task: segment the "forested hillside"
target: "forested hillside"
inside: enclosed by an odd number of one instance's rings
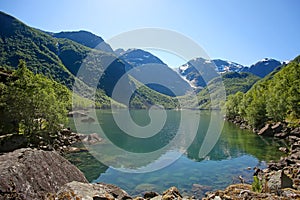
[[[36,74],[42,74],[66,86],[71,90],[76,79],[78,84],[77,90],[80,95],[95,102],[95,107],[106,108],[111,107],[111,99],[113,103],[113,106],[124,107],[122,99],[117,99],[120,103],[115,101],[110,98],[115,84],[126,72],[124,63],[113,54],[109,45],[105,44],[105,48],[90,49],[103,39],[88,32],[82,31],[76,32],[48,33],[29,27],[20,21],[0,11],[0,66],[5,69],[10,70],[16,69],[20,60],[24,60],[27,64],[28,69]],[[163,102],[169,108],[174,108],[173,103],[168,106],[169,98],[146,87],[139,89],[134,98],[134,102],[130,104],[133,108],[143,108]],[[131,81],[128,76],[128,81],[126,85],[122,85],[125,91],[133,92],[137,87],[137,81]],[[82,98],[77,98],[75,102],[76,106],[91,104],[92,103]],[[83,62],[87,73],[83,76],[77,77],[78,70],[82,66]],[[95,86],[95,82],[97,89],[94,97],[91,86]],[[98,81],[94,74],[103,74]],[[84,62],[87,57],[88,61]]]
[[[208,86],[206,87],[198,93],[199,104],[199,108],[202,109],[210,109],[211,107],[216,109],[220,109],[220,107],[223,102],[219,102],[223,100],[225,100],[220,97],[224,85],[226,96],[234,94],[238,92],[246,92],[251,88],[253,84],[257,82],[260,78],[250,73],[244,73],[246,72],[241,73],[235,72],[228,72],[223,74],[222,74],[221,78],[216,78],[209,82]]]
[[[275,122],[286,121],[292,126],[296,126],[300,124],[300,57],[297,57],[287,65],[280,68],[267,76],[258,82],[246,93],[239,92],[234,95],[229,96],[226,105],[226,114],[229,119],[235,119],[246,120],[249,125],[254,128],[260,128],[267,122]]]

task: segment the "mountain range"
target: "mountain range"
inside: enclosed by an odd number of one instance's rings
[[[127,103],[121,96],[113,97],[113,91],[115,86],[121,78],[126,81],[121,86],[124,94],[129,93],[133,94],[131,98],[131,107],[140,108],[148,107],[154,104],[160,103],[167,107],[176,107],[176,100],[171,98],[175,96],[182,96],[192,91],[200,92],[215,78],[221,74],[224,81],[236,79],[240,80],[236,82],[229,81],[226,87],[230,88],[232,94],[236,89],[244,92],[252,86],[254,80],[264,77],[283,63],[273,59],[264,59],[248,67],[229,61],[219,59],[209,60],[202,58],[196,58],[191,60],[174,70],[172,69],[159,58],[144,50],[140,49],[127,49],[129,50],[118,49],[114,51],[101,37],[86,31],[74,31],[55,33],[42,31],[28,26],[15,18],[0,11],[0,67],[11,70],[16,68],[20,59],[26,60],[29,69],[35,73],[40,73],[65,85],[71,90],[76,79],[80,84],[79,91],[80,95],[86,98],[94,98],[103,107],[109,106],[111,98],[120,103]],[[77,76],[78,71],[84,62],[88,70],[88,76],[84,77]],[[90,93],[96,81],[97,88],[96,97],[92,97]],[[98,83],[95,77],[95,74],[102,74]],[[83,61],[88,56],[88,62]],[[247,85],[242,84],[243,80]],[[243,86],[236,86],[240,83]]]
[[[266,58],[248,67],[234,62],[218,59],[209,60],[201,58],[196,58],[179,67],[178,70],[179,74],[185,79],[194,87],[205,87],[210,80],[211,80],[218,75],[214,73],[216,72],[223,74],[229,72],[248,72],[262,78],[277,68],[285,63],[278,61],[274,59],[270,59]]]

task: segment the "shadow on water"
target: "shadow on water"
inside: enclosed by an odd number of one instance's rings
[[[237,127],[235,124],[225,121],[222,133],[217,143],[212,150],[205,159],[216,160],[222,160],[227,159],[236,158],[243,155],[252,155],[260,161],[264,161],[268,162],[272,160],[277,160],[285,154],[277,150],[282,146],[287,146],[287,144],[282,140],[274,138],[262,137],[255,134],[249,130],[243,130]],[[205,160],[198,157],[198,153],[208,128],[209,118],[209,112],[205,113],[206,117],[201,121],[197,135],[191,146],[188,149],[187,154],[188,158],[196,161],[200,161]]]
[[[105,173],[105,172],[108,168],[107,166],[103,164],[98,160],[90,153],[87,151],[82,151],[78,152],[74,152],[65,154],[64,157],[68,160],[83,172],[88,181],[91,182],[99,177],[100,174]],[[81,144],[76,145],[77,148],[81,148],[85,147]]]

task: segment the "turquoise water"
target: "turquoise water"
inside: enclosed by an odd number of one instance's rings
[[[266,162],[279,159],[283,154],[277,149],[286,144],[282,141],[270,138],[262,138],[249,131],[240,129],[234,125],[223,120],[220,111],[167,111],[164,126],[158,133],[150,137],[144,138],[133,136],[125,132],[115,123],[111,110],[97,110],[95,114],[90,116],[99,119],[94,122],[88,123],[83,123],[80,118],[71,119],[71,128],[75,130],[75,122],[78,133],[98,133],[103,140],[100,144],[88,146],[89,152],[75,153],[67,155],[68,159],[82,170],[90,182],[104,182],[114,184],[124,189],[131,195],[138,195],[150,190],[160,192],[172,186],[177,186],[182,194],[189,195],[194,195],[199,198],[203,196],[206,191],[224,188],[230,184],[239,182],[238,176],[242,176],[248,184],[252,181],[253,167],[266,168]],[[130,114],[135,123],[141,126],[147,126],[151,121],[148,112],[144,110],[132,110]],[[200,152],[204,141],[208,142],[206,135],[212,134],[211,151],[203,156]],[[119,110],[114,114],[123,116],[125,110]],[[194,123],[195,116],[200,118],[199,124]],[[178,125],[184,119],[185,123],[183,128]],[[214,132],[222,127],[220,135]],[[177,139],[177,135],[184,136]],[[169,147],[165,148],[168,144],[173,144]],[[190,133],[195,130],[195,134]]]

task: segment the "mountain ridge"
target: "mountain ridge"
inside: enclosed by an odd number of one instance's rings
[[[105,42],[102,38],[102,37],[96,35],[90,32],[84,30],[80,30],[78,31],[64,31],[57,33],[52,33],[48,32],[50,35],[56,38],[66,38],[90,48],[100,50],[108,53],[112,53],[114,52],[110,46],[110,45]]]
[[[253,74],[262,78],[266,76],[266,75],[270,73],[278,67],[284,63],[271,58],[269,59],[266,58],[251,65],[250,67],[244,66],[235,62],[230,61],[222,59],[214,59],[210,60],[202,58],[196,58],[189,61],[183,65],[179,66],[178,71],[182,78],[183,78],[196,88],[201,88],[205,87],[210,80],[211,80],[218,75],[212,76],[214,69],[218,74],[222,74],[228,72],[248,72]],[[266,67],[263,66],[268,66]]]
[[[2,52],[0,59],[0,66],[10,70],[16,69],[20,59],[24,60],[27,64],[28,68],[35,73],[41,73],[47,77],[67,86],[71,90],[76,79],[80,86],[76,90],[82,96],[94,100],[97,105],[106,108],[110,107],[111,101],[115,103],[111,98],[114,86],[117,82],[126,72],[125,65],[123,61],[117,58],[115,54],[106,52],[96,49],[92,49],[77,42],[66,38],[57,38],[53,37],[49,34],[37,29],[28,26],[19,20],[0,11],[0,52]],[[159,93],[155,93],[149,87],[145,87],[138,91],[138,96],[141,100],[141,104],[145,103],[146,107],[159,102],[164,99],[166,107],[171,107],[167,104],[173,100],[167,100],[168,98]],[[130,81],[128,75],[126,75],[128,80],[126,84],[120,86],[124,88],[121,92],[128,92],[133,93],[138,87],[135,81]],[[76,75],[83,63],[87,67],[86,76],[82,77]],[[91,88],[97,80],[95,80],[97,74],[102,74],[99,81],[96,86],[97,87],[95,96],[91,96],[93,89]],[[119,99],[114,99],[121,103],[127,103]],[[145,107],[140,104],[139,107]]]
[[[0,56],[0,65],[6,68],[15,69],[20,58],[27,61],[28,67],[35,73],[41,73],[67,86],[71,89],[75,80],[77,80],[77,73],[82,64],[84,59],[88,56],[91,58],[87,64],[91,75],[98,73],[103,74],[97,86],[98,90],[97,98],[104,104],[108,104],[115,85],[122,76],[126,75],[128,80],[127,85],[123,85],[124,89],[130,92],[137,89],[139,84],[135,81],[130,81],[130,75],[142,83],[144,82],[137,77],[143,77],[139,71],[141,66],[146,67],[143,73],[152,77],[161,77],[156,81],[163,83],[166,87],[147,83],[147,88],[144,88],[138,92],[138,96],[146,99],[142,100],[148,105],[166,98],[163,94],[170,96],[184,95],[188,91],[196,91],[197,93],[207,86],[208,83],[218,76],[231,72],[236,72],[241,74],[230,75],[237,79],[239,83],[245,78],[246,83],[251,85],[253,83],[246,80],[251,76],[245,76],[242,74],[245,67],[237,63],[220,59],[208,60],[201,58],[194,59],[179,67],[178,72],[175,72],[159,58],[144,50],[140,49],[118,50],[112,51],[111,47],[98,36],[86,31],[71,31],[56,33],[51,33],[32,28],[15,18],[0,11],[0,52],[2,52],[2,56]],[[94,80],[88,77],[80,79],[83,86],[82,92],[86,95]],[[275,69],[281,62],[271,59],[265,59],[258,62]],[[249,89],[249,85],[235,85],[232,81],[231,86],[239,89],[231,89],[234,91]],[[91,49],[99,42],[106,44],[108,49]],[[159,73],[152,74],[148,70],[159,64]],[[150,95],[150,100],[146,98],[145,94]],[[254,63],[252,68],[259,68]],[[267,64],[267,62],[272,62],[276,65]],[[247,70],[251,72],[251,65]],[[256,80],[253,76],[250,80]],[[168,103],[174,100],[168,99]],[[189,84],[195,87],[193,89]],[[152,93],[155,91],[160,93]],[[107,69],[104,69],[107,64]]]

